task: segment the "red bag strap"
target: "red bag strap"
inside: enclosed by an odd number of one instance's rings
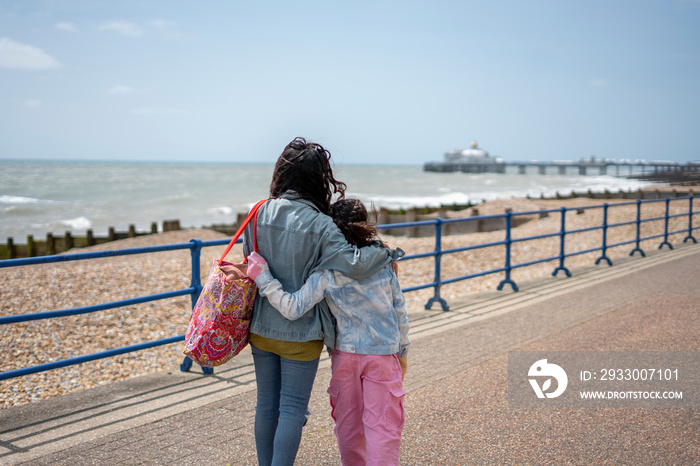
[[[257,253],[257,237],[256,233],[257,221],[257,215],[260,208],[266,201],[266,199],[264,199],[255,204],[255,205],[248,214],[243,222],[233,237],[220,259],[219,262],[223,261],[225,257],[242,234],[248,224],[250,223],[251,219],[254,219],[254,249]]]

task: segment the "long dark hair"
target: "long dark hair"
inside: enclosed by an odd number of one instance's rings
[[[325,214],[330,214],[330,206],[334,194],[338,194],[338,199],[343,199],[347,185],[334,178],[330,162],[331,153],[316,142],[307,142],[304,138],[297,137],[286,146],[276,163],[270,187],[270,198],[277,198],[287,191],[292,190],[296,192],[299,198],[310,201]]]
[[[369,222],[369,215],[364,205],[358,199],[350,198],[335,201],[331,206],[331,216],[334,222],[339,228],[346,238],[348,242],[359,247],[369,246],[378,239],[377,229],[375,224]]]

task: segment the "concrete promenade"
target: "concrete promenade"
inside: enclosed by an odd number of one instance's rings
[[[507,407],[507,353],[513,351],[700,351],[700,245],[680,244],[674,250],[648,251],[648,256],[618,260],[612,268],[604,264],[573,272],[572,278],[551,277],[535,283],[519,283],[521,292],[494,292],[451,303],[452,311],[410,309],[412,346],[405,386],[406,421],[402,442],[401,465],[517,464],[700,464],[700,409],[689,409],[516,409]],[[255,385],[251,353],[246,351],[208,377],[195,368],[192,373],[180,373],[175,360],[172,371],[133,379],[15,408],[0,411],[0,464],[63,465],[104,464],[257,464],[253,436]],[[303,465],[340,464],[325,390],[330,376],[330,361],[324,354],[319,370],[297,463]]]

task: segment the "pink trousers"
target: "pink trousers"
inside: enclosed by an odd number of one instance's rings
[[[369,355],[340,352],[336,350],[331,356],[332,368],[332,376],[328,390],[332,410],[331,414],[335,422],[334,430],[340,450],[341,461],[344,466],[353,465],[380,465],[385,466],[398,464],[400,441],[404,420],[403,398],[405,393],[402,386],[401,369],[397,357],[393,355]]]

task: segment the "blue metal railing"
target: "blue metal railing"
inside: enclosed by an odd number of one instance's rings
[[[602,252],[595,264],[605,261],[612,267],[612,261],[606,254],[610,248],[635,244],[629,255],[639,252],[642,257],[647,256],[640,246],[642,241],[658,238],[664,238],[657,248],[669,247],[673,249],[669,236],[688,232],[683,242],[698,243],[692,233],[700,227],[693,227],[693,217],[700,212],[693,210],[693,201],[700,195],[656,200],[640,200],[629,202],[570,208],[563,207],[556,209],[513,213],[509,211],[503,214],[449,219],[439,218],[427,221],[380,225],[379,229],[392,229],[435,225],[435,250],[406,256],[402,260],[413,260],[432,257],[434,261],[434,276],[431,282],[404,288],[403,293],[432,288],[433,296],[427,301],[425,308],[430,309],[434,303],[439,303],[444,311],[449,310],[449,304],[440,294],[441,286],[486,275],[504,272],[504,277],[497,287],[500,291],[507,284],[517,293],[518,287],[510,273],[515,269],[551,261],[559,261],[551,275],[556,276],[560,270],[570,277],[572,272],[565,266],[565,258],[597,251]],[[176,297],[190,295],[193,307],[201,293],[200,264],[201,250],[205,247],[228,245],[229,239],[202,242],[198,238],[186,243],[106,251],[69,254],[5,260],[0,260],[0,268],[83,260],[189,249],[191,256],[191,279],[189,288],[77,308],[8,316],[0,316],[0,325],[89,313]],[[442,234],[448,224],[487,219],[504,219],[504,240],[449,249],[442,249]],[[504,266],[455,277],[443,278],[441,270],[442,256],[485,248],[504,245]],[[0,380],[12,378],[178,342],[185,340],[183,334],[171,337],[10,371],[0,373]],[[512,238],[513,216],[560,214],[560,231],[528,237]],[[546,238],[559,238],[559,255],[541,258],[517,264],[512,263],[512,244]],[[566,214],[573,211],[578,212],[602,208],[603,216],[602,225],[573,230],[566,230]],[[567,253],[565,248],[567,235],[599,230],[602,234],[601,246],[593,248]],[[636,204],[636,220],[609,224],[609,208]],[[636,233],[634,239],[608,245],[608,229],[634,224]],[[664,217],[642,218],[642,204],[665,202],[665,213]],[[663,233],[641,237],[641,225],[648,222],[657,222],[663,220],[664,224]],[[687,228],[669,232],[670,219],[687,216]],[[670,203],[688,202],[687,212],[670,215]],[[182,371],[188,371],[192,363],[187,357],[181,366]],[[212,373],[211,369],[203,368],[205,373]]]

